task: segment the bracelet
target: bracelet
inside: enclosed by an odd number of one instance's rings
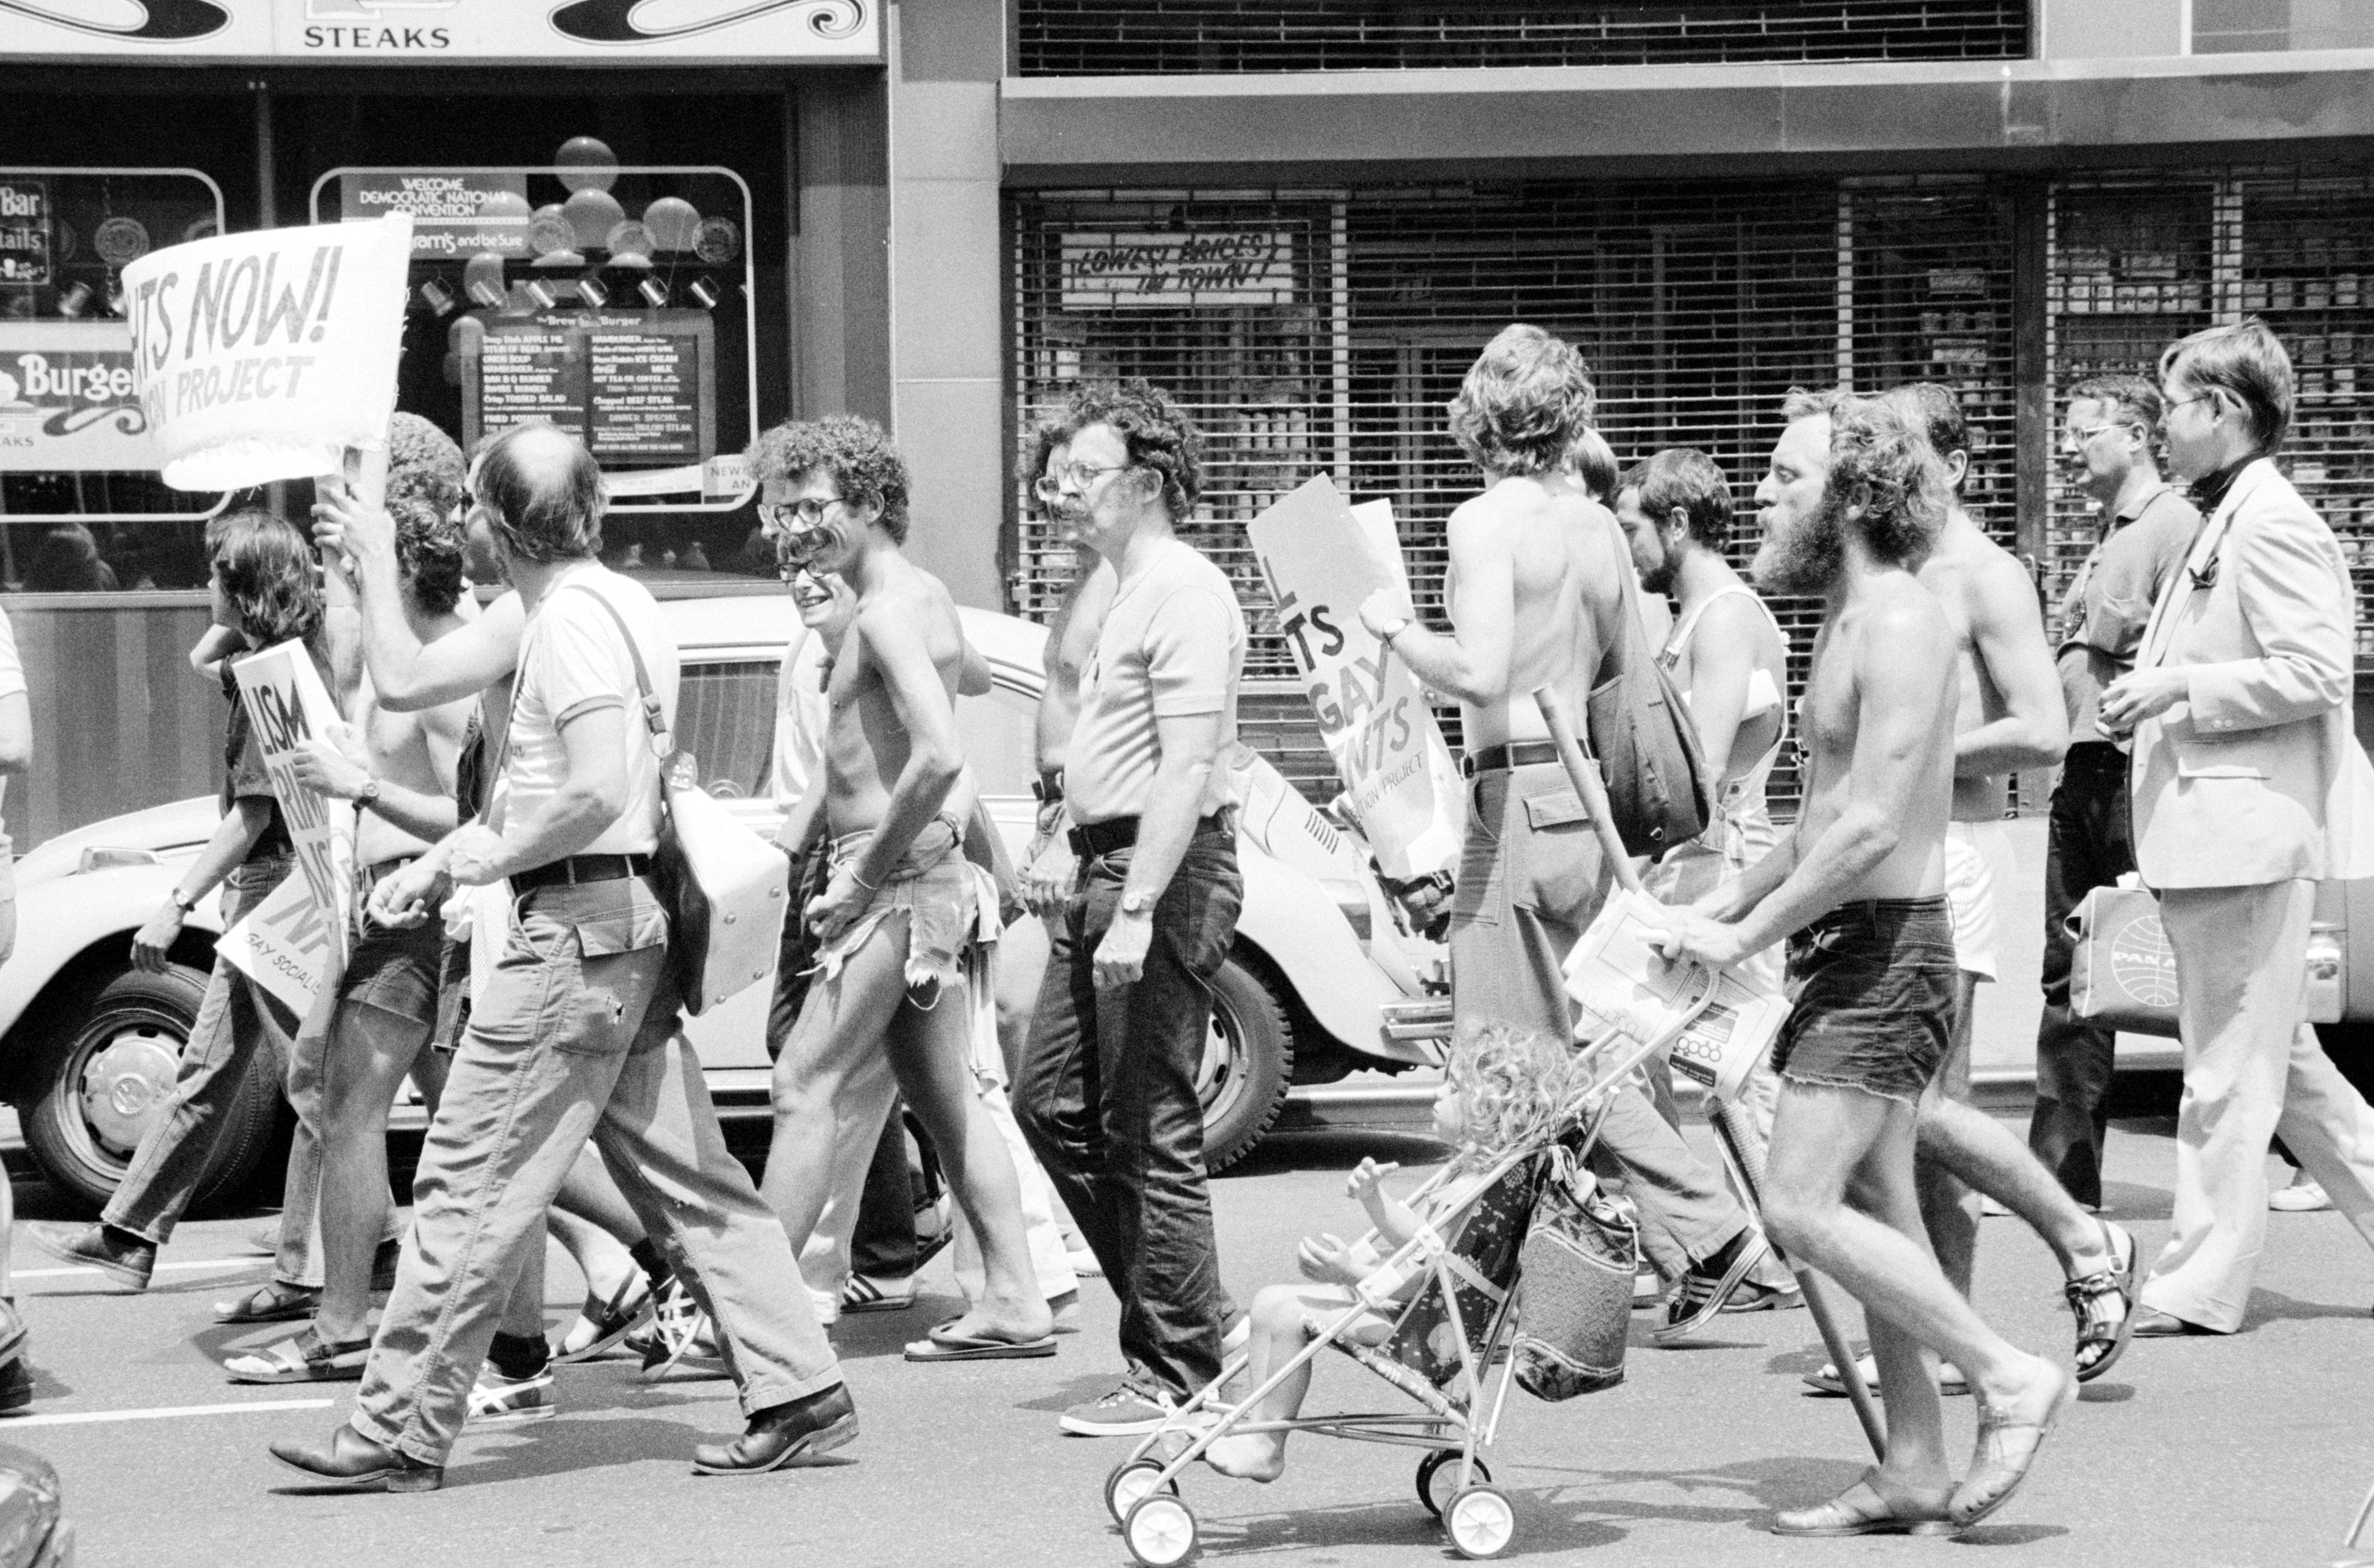
[[[863,890],[871,893],[878,893],[882,888],[878,885],[866,883],[856,870],[854,860],[848,867],[852,882]]]

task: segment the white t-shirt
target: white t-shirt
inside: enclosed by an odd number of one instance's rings
[[[496,821],[514,825],[550,800],[567,774],[567,752],[559,730],[570,718],[608,706],[624,708],[622,743],[627,749],[628,803],[621,816],[579,854],[644,854],[655,848],[661,804],[659,767],[643,712],[634,664],[614,620],[595,596],[612,604],[631,630],[671,731],[675,724],[679,670],[677,650],[654,601],[642,586],[594,562],[570,569],[548,591],[526,623],[511,720],[508,756],[496,793]]]
[[[11,626],[5,613],[0,611],[0,698],[27,693],[29,689]],[[7,853],[12,842],[5,831],[5,817],[0,817],[0,856]],[[0,813],[5,813],[5,796],[7,780],[6,775],[0,775]]]
[[[821,776],[823,766],[822,742],[829,710],[820,678],[824,659],[823,638],[803,625],[787,645],[779,673],[770,790],[774,803],[787,813],[803,799],[812,779]]]
[[[1227,577],[1183,542],[1161,541],[1152,560],[1119,588],[1081,679],[1081,706],[1066,763],[1064,790],[1074,821],[1091,824],[1144,813],[1159,758],[1157,719],[1221,713],[1220,759],[1228,756],[1235,740],[1237,702],[1247,640],[1246,621]],[[1230,803],[1230,770],[1216,762],[1199,814],[1209,814]]]

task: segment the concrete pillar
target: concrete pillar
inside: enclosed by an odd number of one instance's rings
[[[997,87],[1007,41],[1001,0],[904,0],[888,7],[890,226],[889,388],[894,432],[910,466],[913,487],[910,555],[943,579],[960,603],[1003,609],[998,543],[1007,508],[1003,315],[1005,297],[1000,223]]]

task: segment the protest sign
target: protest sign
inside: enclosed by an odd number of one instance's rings
[[[305,877],[288,877],[218,940],[217,952],[301,1020],[313,1013],[332,953],[333,925],[315,904]]]
[[[305,887],[328,929],[328,974],[342,973],[346,958],[347,913],[353,887],[355,811],[352,803],[315,793],[297,781],[293,761],[303,740],[330,736],[340,720],[337,710],[303,644],[289,640],[233,662],[232,667],[296,851]]]
[[[1727,1103],[1736,1099],[1749,1072],[1773,1042],[1790,1010],[1786,999],[1729,968],[1714,974],[1712,994],[1695,1016],[1687,1016],[1705,990],[1708,970],[1696,963],[1669,963],[1650,944],[1651,936],[1670,928],[1672,910],[1643,894],[1619,888],[1612,891],[1599,914],[1563,964],[1567,990],[1579,1008],[1577,1036],[1590,1042],[1616,1033],[1647,1045],[1683,1026],[1668,1048],[1671,1066]]]
[[[1372,523],[1364,524],[1323,474],[1282,498],[1251,523],[1250,536],[1327,745],[1346,787],[1349,808],[1387,876],[1404,881],[1450,869],[1458,856],[1463,823],[1461,780],[1429,708],[1411,672],[1361,626],[1357,608],[1373,591],[1407,580],[1398,567],[1398,546],[1384,556]]]
[[[410,214],[393,210],[376,221],[276,229],[217,237],[156,251],[123,267],[123,288],[133,340],[132,368],[164,481],[177,489],[220,491],[339,471],[344,450],[382,443],[395,396],[410,253]]]

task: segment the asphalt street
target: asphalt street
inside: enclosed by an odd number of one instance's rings
[[[740,1425],[723,1382],[644,1383],[626,1361],[562,1370],[559,1419],[463,1439],[440,1494],[400,1497],[309,1493],[265,1457],[268,1439],[330,1430],[351,1390],[228,1387],[217,1359],[289,1331],[215,1327],[208,1304],[264,1272],[240,1246],[253,1217],[186,1224],[146,1296],[118,1294],[18,1243],[18,1286],[39,1371],[36,1415],[0,1425],[0,1438],[45,1454],[60,1469],[86,1564],[548,1563],[1125,1564],[1129,1555],[1100,1507],[1100,1483],[1123,1445],[1058,1435],[1054,1412],[1105,1387],[1116,1373],[1111,1296],[1090,1287],[1084,1330],[1054,1360],[932,1367],[903,1363],[899,1344],[954,1306],[946,1258],[926,1270],[927,1299],[908,1314],[846,1319],[837,1337],[864,1428],[842,1463],[750,1479],[695,1478],[687,1460],[694,1441]],[[2228,1339],[2142,1342],[2086,1395],[2043,1452],[2030,1484],[1995,1518],[1962,1539],[2005,1563],[2324,1564],[2374,1556],[2343,1550],[2343,1532],[2374,1473],[2374,1260],[2337,1214],[2274,1215],[2247,1331]],[[1520,1510],[1511,1558],[1584,1563],[1821,1563],[1951,1556],[1953,1544],[1922,1540],[1783,1541],[1762,1533],[1774,1508],[1825,1496],[1851,1481],[1868,1459],[1846,1403],[1806,1396],[1798,1376],[1822,1360],[1812,1322],[1803,1311],[1727,1316],[1687,1350],[1651,1349],[1640,1314],[1624,1386],[1556,1407],[1513,1392],[1491,1466]],[[1198,1471],[1185,1484],[1211,1562],[1397,1565],[1450,1561],[1443,1535],[1415,1501],[1409,1451],[1298,1437],[1285,1479],[1265,1488]],[[1322,1132],[1278,1140],[1215,1187],[1224,1277],[1240,1298],[1289,1273],[1292,1245],[1307,1228],[1357,1229],[1341,1176],[1366,1152],[1420,1165],[1433,1147],[1406,1135]],[[1979,1300],[1986,1316],[2018,1342],[2066,1355],[2071,1333],[2049,1253],[2013,1219],[1985,1222]],[[2171,1122],[2120,1122],[2112,1156],[2115,1211],[2151,1256],[2165,1235],[2173,1164]],[[1347,1362],[1327,1361],[1310,1408],[1390,1409],[1400,1397]],[[566,1322],[578,1281],[555,1252],[551,1320]],[[24,1184],[20,1221],[56,1214],[54,1199]],[[1956,1449],[1970,1441],[1970,1402],[1949,1402]]]

